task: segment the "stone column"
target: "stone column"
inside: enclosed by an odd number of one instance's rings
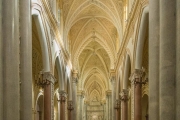
[[[149,80],[150,78],[149,85],[149,108],[150,120],[159,120],[159,41],[160,37],[159,32],[160,34],[159,23],[159,6],[160,8],[159,4],[159,0],[150,0],[149,3],[149,59]]]
[[[60,99],[58,98],[57,102],[58,100],[58,120],[60,120]]]
[[[74,110],[72,111],[73,113],[73,120],[76,120],[77,108],[77,90],[78,76],[78,72],[77,71],[73,71],[72,76],[72,90],[73,94],[72,95],[73,99],[72,97],[74,104]]]
[[[82,106],[83,102],[84,94],[84,91],[78,91],[77,98],[78,96],[77,101],[78,103],[77,106],[78,104],[77,109],[77,120],[83,120],[82,109],[83,104]]]
[[[19,10],[19,0],[3,0],[2,3],[2,32],[3,48],[3,57],[1,58],[3,61],[3,66],[2,64],[3,72],[3,97],[0,99],[3,99],[3,120],[20,120],[20,86],[19,67],[20,62],[19,57]]]
[[[177,28],[176,33],[177,37],[176,40],[177,38],[176,53],[176,58],[177,56],[176,63],[176,71],[177,69],[176,78],[176,120],[179,120],[180,118],[180,113],[179,115],[180,111],[180,97],[179,93],[180,89],[180,6],[179,8],[180,4],[180,0],[176,0],[176,11],[177,9],[176,16],[177,14],[176,22],[177,26],[176,24]]]
[[[160,111],[159,112],[160,116],[159,120],[174,120],[175,118],[175,111],[176,107],[175,100],[175,89],[176,85],[175,81],[176,73],[176,48],[175,50],[176,44],[176,1],[174,0],[160,0],[160,68],[159,66],[160,74],[159,82],[160,84],[160,91],[159,95],[160,99],[159,101],[160,107]]]
[[[123,91],[121,93],[121,98],[122,112],[122,120],[128,120],[128,97],[129,91],[127,89],[123,89]]]
[[[115,120],[116,118],[116,113],[114,108],[115,104],[116,96],[116,84],[115,75],[115,71],[113,70],[112,69],[110,74],[111,78],[111,82],[112,94],[112,100],[111,98],[112,102],[112,106],[111,110],[112,112],[112,116],[111,120]]]
[[[103,119],[101,120],[105,120],[106,118],[106,101],[104,101],[102,102],[103,108]]]
[[[54,119],[54,85],[55,79],[51,73],[49,72],[43,72],[41,71],[39,75],[39,79],[37,81],[36,79],[36,84],[41,87],[44,88],[44,120],[50,120]]]
[[[131,77],[134,89],[134,120],[141,120],[142,118],[142,109],[141,105],[142,106],[141,104],[142,90],[142,84],[146,84],[147,81],[143,79],[145,77],[145,73],[144,70],[139,69],[135,69],[135,70]]]
[[[3,56],[3,41],[2,37],[1,37],[0,38],[0,98],[3,98],[3,58],[2,60]],[[3,36],[2,35],[2,0],[0,0],[0,36]],[[0,109],[1,107],[0,112],[0,120],[2,119],[3,120],[3,99],[0,99]]]
[[[87,120],[87,101],[84,101],[84,119],[82,120]]]
[[[112,107],[112,100],[111,102],[112,98],[112,94],[111,90],[107,90],[109,91],[106,91],[107,103],[107,120],[112,120],[112,109],[111,111]]]
[[[31,22],[32,24],[31,15],[31,1],[29,0],[19,0],[20,6],[20,11],[19,9],[20,15],[20,78],[21,84],[20,89],[20,119],[23,120],[32,120],[32,81],[32,27]]]
[[[116,120],[120,120],[120,113],[119,115],[120,111],[120,104],[121,104],[120,100],[116,100],[115,107],[114,107],[116,111]]]
[[[74,115],[73,117],[72,111],[74,110],[73,105],[73,101],[68,101],[68,109],[67,107],[68,111],[68,120],[74,120]]]
[[[66,120],[65,115],[66,117],[65,112],[66,107],[65,109],[66,99],[67,95],[65,91],[61,91],[59,92],[60,96],[60,101],[59,99],[60,103],[60,120]]]

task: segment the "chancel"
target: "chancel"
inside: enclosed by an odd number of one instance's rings
[[[180,0],[0,0],[0,120],[180,120]]]

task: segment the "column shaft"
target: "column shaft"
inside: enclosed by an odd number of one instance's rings
[[[74,112],[72,112],[74,108],[73,107],[73,102],[72,101],[68,101],[68,120],[74,120],[73,117],[75,117],[71,115],[74,115],[72,113]]]
[[[128,107],[127,101],[122,101],[122,120],[128,120],[128,111],[127,107]]]
[[[44,120],[51,120],[52,116],[51,117],[52,108],[51,110],[52,104],[52,100],[51,93],[52,85],[50,84],[51,85],[46,85],[44,88]]]
[[[113,108],[112,103],[112,94],[109,99],[109,112],[110,120],[112,120],[112,106]]]
[[[0,112],[0,120],[3,120],[3,98],[2,100],[3,96],[3,58],[2,60],[3,56],[3,39],[0,37],[0,99],[1,97],[0,102],[0,109],[1,107]],[[0,0],[0,36],[1,36],[2,36],[2,0]]]
[[[121,103],[122,107],[122,120],[128,120],[128,95],[129,91],[127,89],[123,89],[123,91],[121,93],[121,101],[122,105]]]
[[[116,112],[114,108],[115,106],[116,95],[115,90],[116,90],[115,87],[116,89],[116,84],[114,83],[116,83],[114,79],[111,81],[112,87],[112,110],[111,108],[112,114],[112,118],[110,119],[115,120],[116,118]]]
[[[65,91],[60,91],[60,120],[66,120],[66,119],[65,115],[66,117],[65,111],[66,107],[65,109],[66,99],[66,95]]]
[[[180,6],[179,8],[180,4],[180,0],[176,0],[176,10],[177,10],[176,14],[177,16],[176,21],[177,25],[175,26],[177,26],[176,30],[176,34],[177,38],[175,39],[177,39],[176,54],[177,59],[176,60],[176,72],[177,70],[176,77],[176,120],[179,120],[180,118],[180,113],[179,115],[180,111],[180,97],[179,93],[180,89]]]
[[[3,14],[2,21],[2,27],[3,51],[3,120],[20,120],[20,114],[19,112],[20,110],[19,105],[20,107],[19,99],[20,101],[19,91],[20,93],[19,80],[19,13],[18,6],[19,1],[17,0],[3,0],[2,3],[2,16]]]
[[[157,120],[159,120],[159,38],[160,40],[159,35],[160,30],[159,27],[159,0],[150,0],[149,3],[150,3],[149,12],[149,59],[149,95],[149,111],[150,119]]]
[[[77,82],[73,81],[73,87],[72,85],[73,89],[73,92],[72,90],[73,94],[72,97],[73,95],[74,107],[73,105],[74,109],[72,112],[73,112],[73,120],[76,120],[77,108]]]
[[[20,90],[21,88],[20,95],[20,104],[21,102],[20,109],[20,119],[23,120],[32,120],[32,108],[31,110],[32,104],[32,39],[31,18],[31,1],[29,0],[19,0],[20,4],[20,42],[20,77],[21,83]]]
[[[77,112],[78,110],[77,115],[78,113],[77,117],[78,115],[77,119],[79,120],[82,120],[83,118],[82,111],[83,97],[82,95],[78,95],[78,103],[79,101],[78,105],[78,109]]]
[[[134,98],[135,96],[134,101],[134,110],[135,108],[134,112],[134,116],[135,116],[134,120],[141,120],[142,118],[142,114],[141,103],[142,89],[142,85],[140,84],[135,84],[134,87],[134,95],[135,93]]]
[[[119,101],[117,98],[115,107],[116,115],[116,120],[120,120],[120,114],[119,116],[120,106],[120,99]]]
[[[117,109],[116,112],[116,120],[120,120],[119,113],[119,109]]]
[[[175,13],[176,5],[176,1],[168,0],[160,0],[160,62],[160,88],[160,102],[159,100],[160,108],[160,119],[158,120],[170,120],[170,119],[174,120],[175,118],[175,84],[176,68],[176,49],[174,49],[176,46],[176,21]]]

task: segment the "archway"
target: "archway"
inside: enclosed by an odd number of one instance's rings
[[[143,10],[142,17],[140,22],[140,26],[139,31],[137,44],[136,48],[135,67],[135,74],[134,72],[135,77],[137,77],[135,82],[133,83],[135,84],[133,90],[134,88],[134,114],[135,120],[141,120],[142,118],[142,91],[148,87],[147,80],[146,78],[148,74],[148,44],[149,36],[148,32],[149,24],[149,8],[147,5]]]
[[[147,119],[148,117],[148,105],[149,107],[148,102],[148,95],[146,93],[142,98],[142,120],[149,120]]]
[[[43,95],[40,95],[38,99],[37,98],[36,111],[37,109],[36,119],[34,120],[44,120],[44,111],[43,98],[44,100]]]

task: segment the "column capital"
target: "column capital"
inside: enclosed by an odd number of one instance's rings
[[[77,70],[73,70],[72,73],[72,81],[73,83],[77,83],[78,81],[78,71]]]
[[[121,101],[125,101],[129,100],[129,90],[127,89],[123,89],[121,93],[120,92],[120,97]]]
[[[53,76],[51,72],[47,72],[41,71],[40,72],[38,76],[39,77],[34,79],[36,79],[35,82],[36,80],[36,85],[43,88],[44,87],[47,85],[51,84],[50,83],[54,84],[56,80],[54,76]]]
[[[103,105],[106,104],[106,100],[101,100],[101,104]]]
[[[120,104],[121,100],[118,99],[115,101],[115,105],[114,109],[119,110],[120,108]]]
[[[106,93],[106,95],[107,97],[112,95],[112,91],[111,90],[107,90]]]
[[[140,69],[135,69],[133,73],[131,74],[130,78],[131,82],[135,84],[135,85],[138,84],[145,84],[149,81],[148,80],[146,76],[146,73],[144,68]]]
[[[68,101],[68,105],[67,109],[70,111],[74,110],[73,103],[73,101]]]
[[[55,81],[56,83],[56,80],[54,76],[49,72],[44,72],[43,75],[43,79],[46,80],[46,79],[50,81],[50,82],[54,84]]]
[[[59,91],[59,94],[60,100],[57,101],[60,101],[62,104],[62,102],[66,102],[67,94],[64,90],[60,90],[62,91]]]
[[[89,105],[90,103],[91,102],[86,100],[85,99],[84,104]]]
[[[114,69],[111,69],[110,72],[110,78],[111,82],[115,82],[116,74]]]
[[[77,96],[82,96],[84,99],[85,93],[83,90],[80,90],[77,92]]]

